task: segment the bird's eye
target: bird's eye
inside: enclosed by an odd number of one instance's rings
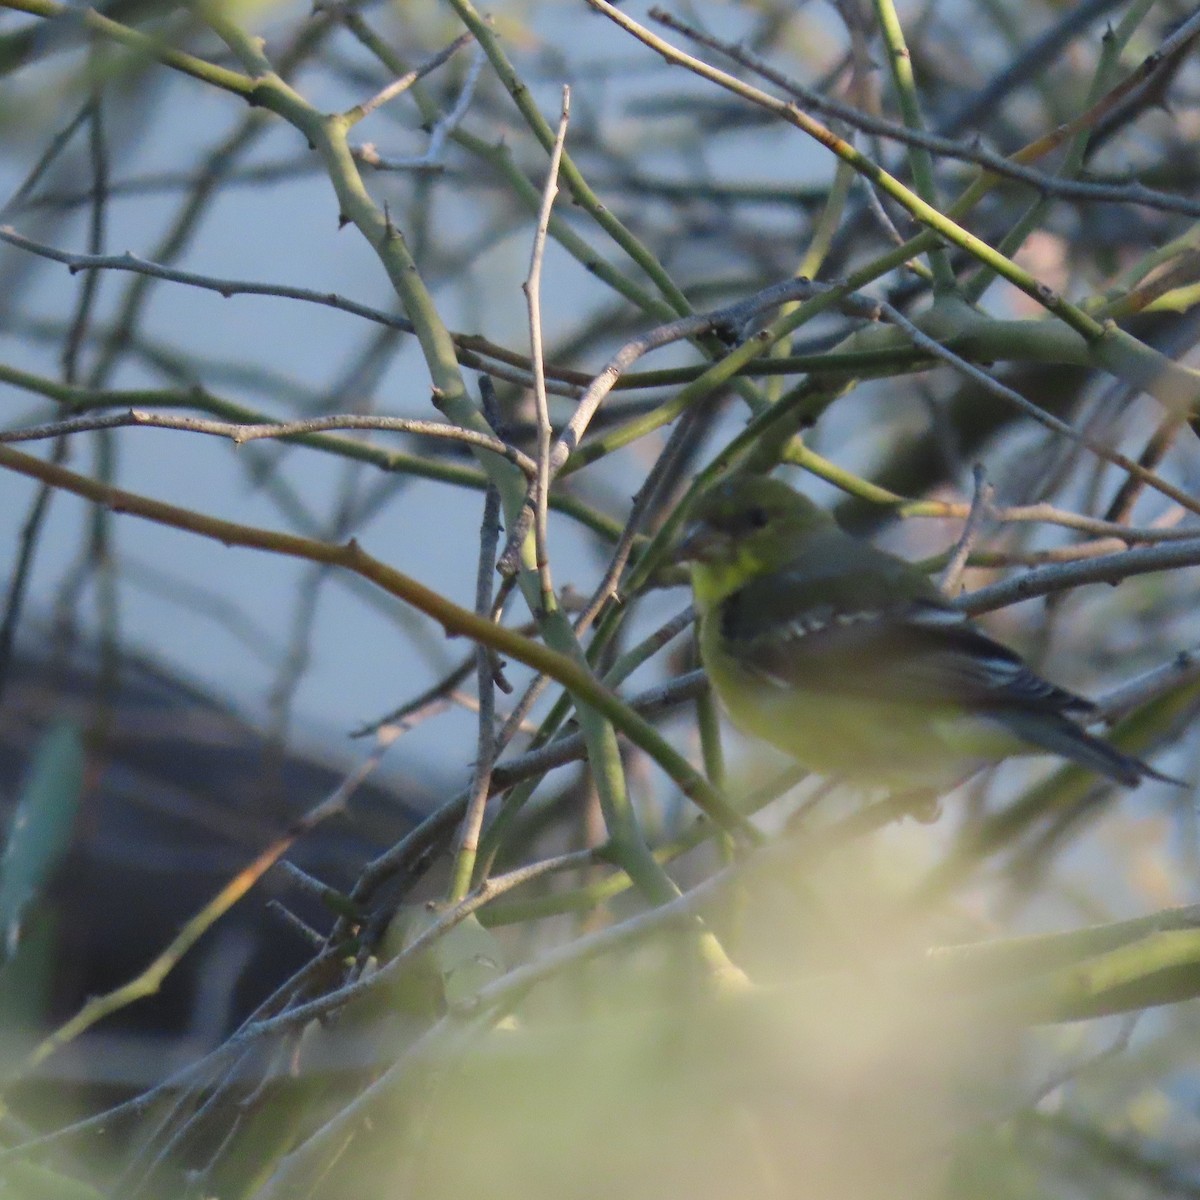
[[[747,521],[750,527],[758,529],[764,528],[768,523],[768,516],[764,508],[758,507],[752,507],[747,513]]]

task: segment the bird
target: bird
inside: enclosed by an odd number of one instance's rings
[[[990,637],[947,600],[917,566],[843,532],[828,512],[777,478],[736,472],[700,493],[670,557],[689,568],[698,620],[700,658],[719,701],[741,731],[771,744],[815,773],[925,798],[949,790],[979,769],[1014,755],[1051,752],[1131,789],[1147,778],[1181,784],[1089,732],[1085,726],[1101,719],[1096,704],[1037,676],[1014,651]]]

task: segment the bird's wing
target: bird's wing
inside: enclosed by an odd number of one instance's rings
[[[806,570],[793,577],[786,571],[757,578],[723,602],[719,615],[721,640],[727,652],[744,668],[777,686],[930,705],[948,705],[996,711],[1012,708],[1087,717],[1095,710],[1091,703],[1040,678],[1012,651],[988,637],[944,601],[926,580],[915,584],[911,567],[880,553],[880,561],[842,563],[835,588]]]

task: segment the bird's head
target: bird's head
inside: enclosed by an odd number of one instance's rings
[[[693,504],[688,522],[672,556],[673,562],[689,564],[698,600],[719,600],[758,575],[776,571],[802,554],[808,538],[835,525],[827,512],[780,481],[756,475],[729,476],[701,494]]]

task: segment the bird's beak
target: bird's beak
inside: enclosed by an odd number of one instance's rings
[[[677,564],[707,561],[720,556],[725,547],[728,538],[707,522],[697,521],[686,527],[671,553],[670,562]]]

